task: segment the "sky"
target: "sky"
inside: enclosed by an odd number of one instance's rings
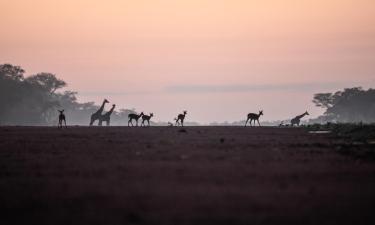
[[[29,75],[41,72],[52,72],[69,84],[68,89],[78,91],[79,101],[94,101],[100,104],[104,97],[119,107],[154,113],[156,121],[170,121],[184,110],[188,111],[187,120],[203,123],[244,120],[249,112],[265,111],[262,120],[275,120],[291,118],[308,110],[312,119],[324,112],[312,104],[313,93],[336,91],[346,87],[361,86],[368,88],[375,86],[375,1],[371,0],[180,0],[63,0],[0,0],[0,63],[9,63],[22,66]]]

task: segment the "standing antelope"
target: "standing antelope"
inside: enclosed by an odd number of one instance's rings
[[[132,122],[133,120],[133,118],[136,122],[136,126],[138,126],[138,122],[139,118],[141,118],[144,114],[142,111],[139,115],[137,114],[132,113],[128,115],[129,120],[128,123],[128,127],[130,122],[132,126],[134,126]]]
[[[249,113],[247,116],[247,119],[245,123],[245,128],[246,126],[248,121],[250,120],[250,126],[252,125],[252,121],[254,120],[254,124],[255,126],[255,121],[257,121],[259,126],[260,126],[259,119],[262,114],[263,116],[263,110],[262,110],[257,114],[253,113]]]
[[[143,115],[142,117],[142,121],[141,126],[145,126],[144,122],[147,121],[148,122],[148,126],[150,126],[150,120],[153,116],[153,113],[150,113],[150,115]]]
[[[181,122],[181,126],[183,127],[183,123],[186,115],[187,113],[186,109],[184,112],[183,110],[183,114],[179,114],[177,117],[176,124],[176,126],[180,125],[179,120]]]
[[[63,126],[62,122],[64,121],[65,126],[67,129],[65,114],[64,116],[64,112],[63,114],[64,110],[58,110],[59,114],[60,112],[59,117],[58,128],[62,128]]]
[[[294,126],[295,125],[299,126],[301,118],[302,118],[307,115],[309,115],[309,114],[306,110],[306,112],[302,114],[297,116],[291,120],[291,126]]]

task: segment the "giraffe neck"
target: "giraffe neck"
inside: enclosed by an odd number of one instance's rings
[[[302,115],[296,117],[299,119],[303,118],[306,114],[307,113],[303,113]]]
[[[110,115],[113,113],[115,107],[114,106],[105,114]]]
[[[97,112],[98,113],[102,113],[104,109],[104,107],[106,103],[104,100],[101,106]]]

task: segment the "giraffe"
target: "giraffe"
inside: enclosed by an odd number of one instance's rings
[[[154,116],[153,113],[150,113],[150,115],[143,115],[142,117],[142,121],[141,126],[145,126],[144,122],[147,121],[148,122],[148,126],[150,126],[150,119]]]
[[[177,116],[176,125],[177,126],[181,124],[182,128],[183,127],[183,123],[186,115],[187,113],[186,109],[184,112],[183,110],[183,114],[180,114]],[[181,123],[178,122],[181,121]]]
[[[60,112],[59,117],[58,128],[62,128],[63,127],[63,123],[62,123],[64,120],[65,128],[67,128],[66,122],[66,118],[63,112],[65,111],[63,110],[58,110],[59,114]]]
[[[302,118],[307,115],[309,115],[309,114],[306,110],[306,112],[298,116],[297,116],[291,120],[291,126],[297,125],[298,126],[299,126],[301,118]]]
[[[116,105],[114,104],[113,104],[111,109],[109,111],[102,115],[101,116],[99,120],[99,126],[102,126],[102,122],[105,121],[107,126],[111,125],[110,124],[110,119],[111,115],[113,112]]]
[[[106,99],[104,99],[102,104],[100,108],[94,113],[91,115],[90,124],[91,127],[96,120],[100,120],[100,119],[102,115],[102,113],[104,109],[105,104],[110,102]]]
[[[129,120],[128,121],[128,125],[129,127],[129,122],[133,127],[133,122],[132,124],[133,118],[136,122],[136,126],[138,126],[138,122],[139,118],[141,118],[144,114],[142,111],[139,115],[137,114],[132,113],[128,115]]]
[[[262,114],[263,116],[263,110],[262,110],[257,114],[253,113],[249,113],[247,116],[247,119],[245,123],[245,128],[246,126],[248,121],[250,120],[250,126],[252,125],[252,121],[254,120],[254,124],[255,126],[255,121],[257,121],[259,126],[260,126],[259,119]]]

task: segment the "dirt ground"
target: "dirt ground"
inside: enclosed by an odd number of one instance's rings
[[[173,127],[130,128],[126,127],[71,127],[62,130],[50,127],[0,127],[0,214],[0,224],[134,224],[161,224],[165,225],[188,224],[363,224],[375,224],[375,163],[340,153],[340,141],[327,134],[310,134],[302,128],[188,127],[184,129]]]

